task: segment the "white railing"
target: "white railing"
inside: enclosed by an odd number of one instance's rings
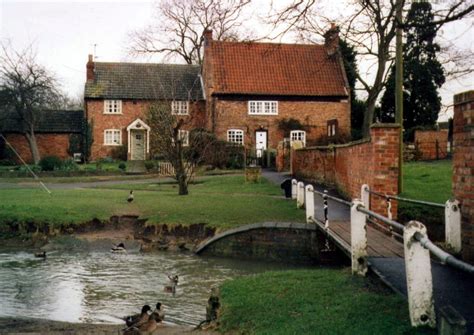
[[[164,176],[173,176],[175,173],[175,171],[171,163],[169,162],[160,162],[159,161],[158,166],[159,175]]]
[[[369,218],[377,219],[389,226],[392,230],[396,230],[402,233],[404,247],[404,255],[410,318],[412,326],[428,325],[432,327],[436,327],[436,318],[434,306],[430,252],[440,260],[442,264],[451,266],[474,275],[474,266],[457,259],[452,255],[439,248],[428,238],[427,229],[423,224],[417,221],[411,221],[405,226],[398,222],[370,210],[370,191],[368,185],[363,185],[361,189],[361,200],[355,199],[351,202],[329,195],[325,192],[316,191],[311,184],[305,185],[293,178],[292,184],[298,208],[306,208],[306,219],[308,223],[316,223],[314,200],[314,194],[321,196],[324,202],[324,229],[329,235],[330,229],[330,223],[328,217],[328,199],[341,203],[350,207],[351,243],[350,247],[352,274],[364,276],[368,272],[367,229],[366,225]],[[447,216],[446,225],[454,225],[449,228],[452,239],[458,241],[461,235],[460,224],[459,205],[457,201],[450,201],[445,208],[451,212]],[[298,192],[302,186],[306,192],[302,198]]]

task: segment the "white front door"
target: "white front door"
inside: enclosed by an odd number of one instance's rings
[[[142,130],[131,130],[131,160],[145,160],[145,145],[146,141],[145,140],[146,132]]]
[[[256,131],[256,153],[258,158],[262,157],[263,156],[263,152],[267,149],[267,131]]]

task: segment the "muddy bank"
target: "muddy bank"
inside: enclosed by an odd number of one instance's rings
[[[45,223],[27,222],[8,222],[3,224],[0,233],[4,240],[2,244],[7,248],[10,244],[13,248],[18,246],[40,248],[47,250],[65,247],[72,248],[76,247],[81,248],[88,247],[83,244],[79,243],[75,239],[82,240],[91,244],[95,244],[102,240],[109,249],[111,243],[125,242],[133,248],[139,248],[142,252],[161,250],[168,250],[172,251],[183,250],[192,251],[202,241],[213,236],[216,232],[215,228],[211,228],[202,223],[187,225],[147,224],[147,219],[142,219],[137,216],[113,216],[108,220],[101,220],[95,219],[82,224],[63,224],[57,227]]]
[[[0,317],[0,334],[43,334],[54,335],[58,334],[83,335],[112,335],[122,334],[123,325],[91,324],[71,323],[47,320],[26,318],[6,317]],[[164,324],[152,334],[174,335],[183,334],[195,334],[199,335],[210,334],[219,334],[217,332],[198,330],[194,331],[192,327],[178,326]]]

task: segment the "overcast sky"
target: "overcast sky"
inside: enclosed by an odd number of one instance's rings
[[[127,34],[131,31],[141,28],[152,21],[153,5],[153,0],[123,1],[98,1],[86,0],[70,2],[66,0],[46,1],[39,0],[29,1],[0,0],[0,38],[3,42],[8,38],[15,48],[20,50],[30,44],[34,45],[37,51],[38,61],[54,72],[60,80],[63,88],[71,97],[78,97],[82,94],[85,81],[87,55],[95,52],[98,61],[133,61],[134,59],[127,55],[126,48],[128,41]],[[451,104],[453,94],[470,89],[474,89],[473,76],[445,84],[441,92],[444,105]],[[458,42],[474,52],[473,29],[471,21],[462,25],[463,36]],[[454,25],[445,29],[449,34],[450,30],[455,31],[459,25]],[[262,9],[262,2],[256,0],[253,5]],[[261,0],[267,4],[269,0]]]

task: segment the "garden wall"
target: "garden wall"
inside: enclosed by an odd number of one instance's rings
[[[333,184],[352,198],[359,198],[362,184],[368,184],[373,191],[393,195],[398,195],[398,172],[399,150],[399,126],[394,124],[374,124],[370,130],[370,139],[339,145],[333,145],[325,147],[311,147],[295,150],[292,155],[292,174],[298,177],[313,179],[320,182]],[[385,199],[371,195],[371,209],[383,215],[387,215]],[[392,205],[392,214],[397,213],[396,201]]]
[[[473,90],[454,95],[454,126],[453,137],[454,143],[453,166],[453,189],[454,197],[460,202],[462,221],[462,247],[463,259],[468,261],[474,264],[474,92]]]
[[[69,138],[70,134],[58,134],[60,133],[45,134],[39,133],[41,134],[36,134],[36,138],[39,152],[41,157],[52,156],[56,156],[62,159],[71,158],[68,152],[69,144]],[[6,137],[7,141],[12,145],[25,162],[30,163],[33,161],[31,151],[26,137],[22,134],[7,134]],[[13,159],[17,160],[15,155]]]
[[[419,153],[420,159],[425,160],[445,159],[447,156],[448,134],[448,129],[438,131],[434,130],[416,130],[414,137],[416,149]]]

